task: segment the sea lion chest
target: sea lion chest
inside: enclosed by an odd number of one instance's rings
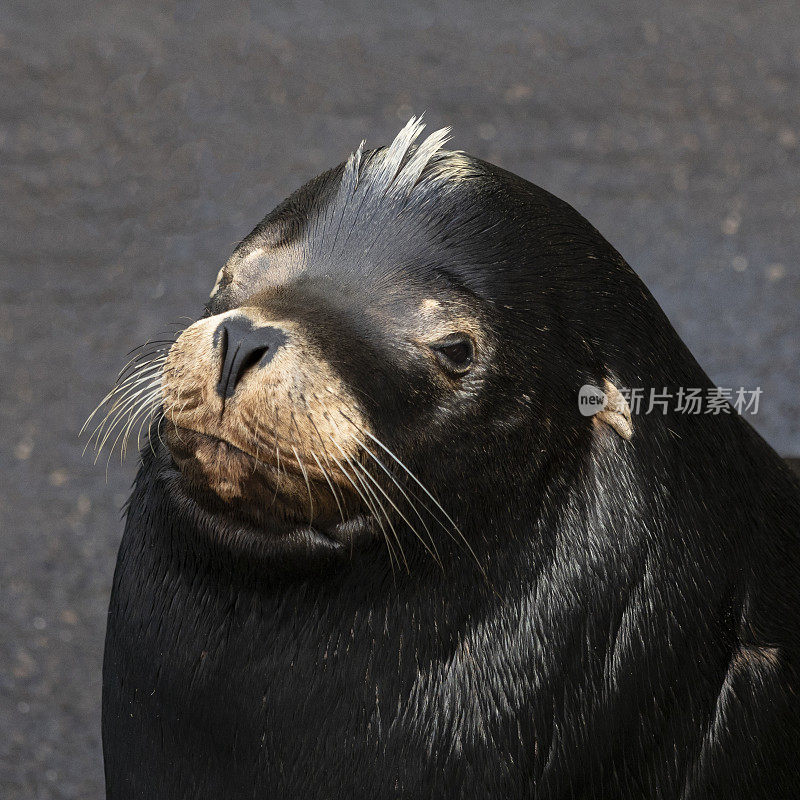
[[[233,564],[208,568],[207,557],[182,550],[180,530],[152,530],[153,512],[144,505],[133,506],[120,552],[109,615],[104,672],[104,737],[109,797],[325,797],[332,785],[342,797],[426,796],[459,796],[458,783],[477,781],[500,792],[506,770],[526,743],[517,724],[504,727],[502,720],[484,720],[475,703],[480,693],[474,675],[490,673],[478,668],[482,653],[464,653],[461,640],[471,614],[457,615],[443,595],[399,598],[345,576],[323,587],[311,580],[271,583],[237,576]]]

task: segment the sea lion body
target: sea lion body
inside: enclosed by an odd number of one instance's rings
[[[457,177],[440,160],[407,181],[405,203],[374,223],[345,260],[288,257],[335,230],[341,248],[344,226],[318,231],[335,219],[348,167],[328,173],[282,205],[247,239],[232,275],[225,276],[174,370],[186,385],[190,361],[221,346],[209,327],[241,307],[265,309],[299,341],[288,320],[324,319],[325,336],[308,344],[352,396],[352,438],[381,437],[387,452],[372,446],[399,485],[433,506],[420,487],[429,487],[448,517],[422,537],[402,537],[403,558],[391,559],[383,537],[342,538],[349,527],[316,527],[291,517],[295,489],[274,522],[250,509],[233,465],[222,488],[202,488],[206,440],[163,438],[169,414],[153,428],[131,498],[111,596],[103,680],[103,735],[108,798],[559,798],[792,798],[800,792],[800,709],[796,669],[800,660],[800,486],[787,467],[738,414],[641,414],[632,418],[633,436],[578,413],[577,394],[583,384],[711,388],[710,382],[631,269],[577,212],[537,187],[488,164],[459,155]],[[441,331],[449,372],[445,379],[417,352],[380,333],[412,315],[381,306],[385,296],[402,305],[407,285],[422,318],[450,302],[448,282],[459,284],[451,315],[476,343],[470,362]],[[247,254],[265,247],[275,254],[268,285],[250,293]],[[287,349],[259,367],[275,386],[298,386]],[[416,520],[386,481],[384,503],[399,535]],[[359,297],[345,300],[330,281],[358,257],[373,270],[342,277]],[[202,402],[234,414],[222,356],[223,389],[217,400],[209,387]],[[459,184],[412,202],[425,176]],[[363,192],[371,171],[392,164],[388,157],[354,165]],[[390,180],[401,183],[415,151],[405,151]],[[257,371],[242,379],[242,396],[260,391]],[[307,493],[325,515],[322,491],[312,479]],[[358,484],[368,500],[383,499],[364,476]],[[416,484],[394,465],[389,450],[413,470]],[[241,455],[219,444],[219,459]],[[352,220],[376,200],[367,195]]]

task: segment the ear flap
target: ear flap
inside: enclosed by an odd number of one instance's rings
[[[631,439],[633,433],[633,429],[630,409],[628,403],[616,386],[606,379],[604,383],[605,403],[602,410],[594,415],[594,419],[608,425],[625,440]]]

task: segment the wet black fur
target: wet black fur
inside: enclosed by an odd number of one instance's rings
[[[675,798],[794,797],[800,795],[800,713],[797,676],[800,640],[800,487],[784,464],[743,419],[735,415],[639,414],[630,442],[578,414],[578,387],[610,377],[619,387],[709,387],[707,379],[640,280],[606,241],[573,209],[542,190],[496,167],[464,157],[468,167],[458,179],[444,180],[369,223],[374,197],[348,218],[341,209],[343,167],[325,174],[284,203],[239,247],[242,253],[267,242],[281,253],[307,253],[304,276],[268,299],[317,327],[320,346],[361,400],[375,431],[404,459],[459,524],[477,559],[436,527],[441,570],[410,534],[403,540],[410,569],[393,574],[384,543],[270,554],[244,522],[211,513],[187,495],[164,447],[155,436],[137,476],[114,580],[104,665],[103,736],[109,798]],[[397,318],[422,297],[464,296],[490,328],[495,355],[468,391],[444,391],[413,353],[399,345],[400,330],[382,328],[362,312],[398,285]],[[225,283],[209,309],[215,314],[242,302]],[[346,241],[331,239],[337,215],[355,225]]]

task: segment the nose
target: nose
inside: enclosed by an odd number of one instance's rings
[[[278,350],[287,340],[286,334],[281,328],[270,326],[255,326],[253,322],[245,317],[231,317],[222,322],[214,333],[214,343],[220,350],[222,361],[222,367],[216,391],[224,399],[230,398],[234,393],[238,383],[246,371],[254,367],[261,368],[270,362]]]

